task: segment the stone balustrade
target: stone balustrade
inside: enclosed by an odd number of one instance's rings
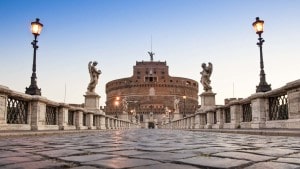
[[[81,105],[71,105],[63,103],[54,102],[44,97],[34,95],[34,96],[18,92],[12,90],[7,87],[0,85],[0,130],[68,130],[99,129],[103,130],[108,129],[121,129],[138,128],[137,124],[135,124],[129,121],[119,119],[109,116],[105,115],[105,113],[101,111],[99,112],[91,111],[85,108]]]
[[[291,82],[280,88],[266,92],[256,93],[245,99],[225,99],[225,105],[220,106],[216,105],[207,109],[198,110],[194,114],[181,119],[174,120],[159,127],[162,128],[185,129],[201,129],[205,128],[210,129],[210,128],[219,129],[234,129],[238,128],[251,129],[266,129],[270,128],[295,129],[300,129],[300,80]]]

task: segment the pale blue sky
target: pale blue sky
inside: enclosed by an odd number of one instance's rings
[[[99,62],[98,68],[102,70],[99,83],[95,91],[101,95],[101,105],[105,104],[105,84],[109,81],[120,78],[132,76],[132,68],[136,61],[149,60],[147,53],[150,49],[150,39],[152,35],[153,42],[154,60],[167,61],[172,76],[186,77],[199,81],[202,62],[210,62],[214,63],[214,71],[211,78],[212,82],[213,92],[217,93],[216,98],[218,104],[223,104],[223,99],[231,97],[247,97],[255,93],[256,86],[259,82],[259,50],[256,45],[257,37],[252,27],[252,23],[258,15],[265,23],[265,31],[262,36],[266,41],[263,46],[266,76],[267,82],[272,84],[273,89],[280,87],[291,81],[299,79],[300,23],[300,1],[293,0],[190,0],[65,0],[0,0],[0,55],[1,59],[0,74],[0,85],[8,86],[10,89],[22,92],[29,86],[31,73],[33,49],[30,43],[33,39],[30,29],[30,24],[37,16],[45,26],[41,35],[38,39],[37,66],[38,87],[42,88],[42,95],[54,101],[63,102],[65,86],[67,86],[66,103],[83,103],[86,90],[89,80],[87,65],[89,61],[94,60]],[[202,92],[202,86],[198,91]]]

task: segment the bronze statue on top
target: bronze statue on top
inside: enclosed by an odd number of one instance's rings
[[[147,53],[150,55],[150,61],[153,61],[153,56],[156,54],[154,53],[152,51]]]
[[[99,75],[101,74],[101,70],[97,70],[96,65],[98,64],[95,60],[94,62],[90,61],[88,64],[88,68],[90,76],[90,83],[89,83],[87,88],[88,92],[90,92],[95,93],[95,89],[97,84],[98,84]]]
[[[212,88],[210,84],[211,82],[210,77],[212,73],[213,69],[213,67],[212,63],[209,62],[207,67],[205,63],[202,64],[203,71],[199,73],[202,75],[200,81],[203,86],[204,91],[207,92],[211,92]]]

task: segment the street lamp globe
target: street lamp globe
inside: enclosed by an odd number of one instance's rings
[[[39,17],[38,19],[37,17],[35,22],[31,22],[31,31],[33,35],[38,36],[39,36],[42,30],[43,26],[43,24],[39,22]]]
[[[257,34],[262,34],[264,30],[264,21],[259,19],[259,17],[256,17],[256,21],[254,23],[253,21],[253,25],[252,23],[253,27],[255,30]]]

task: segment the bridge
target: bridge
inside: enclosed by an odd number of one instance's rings
[[[300,129],[300,80],[296,80],[288,83],[283,87],[266,92],[259,92],[252,95],[247,98],[241,99],[232,98],[226,100],[225,105],[214,105],[214,94],[210,93],[205,93],[201,94],[201,108],[196,110],[194,114],[184,117],[170,120],[157,127],[159,128],[180,129],[272,129],[276,128],[281,129]],[[98,104],[93,102],[92,109],[90,104],[69,104],[56,102],[41,96],[24,94],[0,85],[0,131],[11,130],[98,130],[121,129],[140,128],[139,124],[134,121],[130,121],[125,118],[118,118],[104,114],[103,110],[99,109]],[[94,97],[90,98],[86,98],[86,102],[93,101]]]
[[[227,99],[225,105],[207,105],[206,101],[193,115],[171,120],[159,126],[155,129],[141,129],[138,123],[106,115],[101,109],[95,111],[82,104],[69,104],[52,101],[42,96],[30,95],[14,91],[4,86],[0,86],[0,168],[71,168],[75,169],[114,168],[150,169],[159,168],[182,168],[186,169],[203,168],[300,168],[300,141],[299,137],[300,119],[300,80],[295,80],[280,88],[267,92],[254,94],[244,99]]]

